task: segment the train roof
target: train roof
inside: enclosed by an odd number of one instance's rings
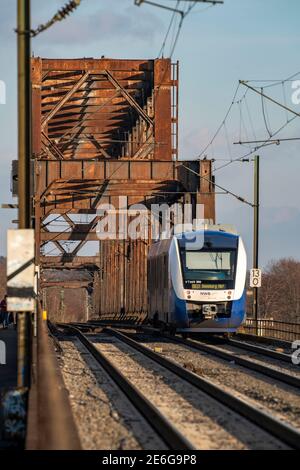
[[[223,230],[207,229],[202,229],[204,230],[189,231],[177,234],[173,236],[178,239],[186,238],[188,239],[191,235],[192,234],[195,236],[199,235],[201,237],[204,233],[204,237],[207,236],[221,236],[224,238],[233,238],[235,239],[239,237],[238,233],[228,232]]]
[[[204,229],[202,230],[192,231],[188,231],[171,236],[169,239],[160,240],[155,242],[150,246],[149,255],[150,258],[163,255],[163,254],[168,252],[173,240],[176,240],[181,248],[190,250],[213,249],[237,249],[239,236],[238,234],[222,231],[224,230]],[[193,235],[193,239],[191,239],[191,235]],[[200,238],[197,240],[197,235]]]

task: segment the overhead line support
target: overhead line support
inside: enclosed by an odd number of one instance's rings
[[[282,108],[286,110],[299,117],[300,117],[300,114],[296,112],[292,109],[275,100],[269,96],[249,85],[248,84],[246,81],[240,80],[239,83],[245,86],[256,93],[272,102]]]

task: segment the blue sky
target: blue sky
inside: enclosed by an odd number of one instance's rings
[[[210,8],[200,12],[205,6],[196,6],[185,20],[173,59],[180,61],[180,156],[184,159],[195,158],[206,145],[223,119],[239,79],[250,80],[272,80],[283,79],[299,71],[300,38],[299,33],[300,1],[294,0],[225,0],[224,5]],[[82,0],[81,5],[73,15],[33,40],[32,49],[34,54],[44,57],[90,57],[147,58],[157,57],[172,13],[146,5],[136,7],[133,0]],[[261,166],[261,264],[265,265],[269,260],[289,256],[300,259],[298,236],[300,228],[300,193],[299,176],[300,172],[299,141],[270,146],[260,150]],[[16,1],[0,0],[1,13],[0,22],[0,79],[7,84],[7,104],[0,106],[1,129],[0,134],[0,202],[12,202],[9,191],[10,181],[10,161],[17,153],[16,102],[16,39],[14,34]],[[226,123],[213,145],[206,150],[208,157],[226,159],[242,155],[248,149],[230,145],[234,140],[238,139],[240,126],[243,140],[254,133],[259,138],[266,138],[267,132],[262,117],[261,101],[250,91],[242,105],[235,105]],[[217,222],[235,224],[244,237],[251,257],[252,221],[252,209],[229,196],[221,195],[217,197]],[[253,198],[252,162],[232,164],[216,173],[216,182],[249,200]],[[32,26],[47,21],[62,4],[62,0],[32,0]],[[286,121],[286,113],[273,105],[267,104],[266,109],[270,127],[274,130]],[[1,210],[1,254],[5,254],[5,232],[17,215],[16,211]],[[300,122],[299,117],[281,133],[279,137],[297,137]],[[300,106],[293,105],[291,83],[287,82],[284,88],[286,103],[300,114]],[[268,90],[274,98],[283,101],[283,89],[281,85]],[[238,98],[244,94],[246,88],[240,87]],[[166,57],[170,49],[170,40],[165,49]],[[164,4],[176,4],[170,0],[163,0]],[[250,114],[254,129],[251,125]]]

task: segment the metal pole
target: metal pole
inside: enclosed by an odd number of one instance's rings
[[[30,386],[31,358],[31,314],[28,312],[19,312],[17,319],[18,338],[17,355],[17,362],[18,366],[17,373],[17,383],[18,387],[23,388],[27,388]]]
[[[30,173],[31,143],[31,95],[30,62],[30,0],[18,0],[17,4],[18,58],[18,179],[19,229],[29,229],[31,224]],[[18,317],[18,387],[28,387],[30,380],[30,313],[19,312]]]
[[[19,216],[19,229],[31,228],[31,213],[30,190],[30,168],[31,146],[31,92],[30,69],[30,0],[18,0],[18,93],[18,182]]]
[[[259,166],[260,158],[257,154],[254,158],[254,221],[253,244],[253,268],[258,270],[259,264],[258,266],[259,248]],[[258,335],[258,288],[254,286],[253,291],[253,315],[255,319],[256,331],[256,335]]]

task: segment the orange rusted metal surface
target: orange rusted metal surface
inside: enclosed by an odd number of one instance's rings
[[[179,96],[174,91],[178,88],[177,73],[177,65],[171,65],[171,59],[139,60],[88,59],[64,60],[32,58],[33,106],[34,110],[33,121],[34,132],[33,151],[36,156],[48,159],[86,159],[121,158],[171,160],[172,155],[178,156],[176,137],[172,139],[171,122],[175,125],[177,134],[177,113],[172,112],[171,105],[175,108],[177,104],[174,97]]]
[[[143,60],[87,59],[50,59],[32,58],[33,145],[35,194],[34,205],[36,240],[36,259],[41,268],[40,293],[50,308],[49,317],[65,321],[87,319],[92,316],[136,314],[145,316],[147,300],[146,294],[148,241],[113,240],[99,241],[96,231],[99,204],[111,204],[119,211],[119,196],[123,196],[122,209],[141,202],[145,205],[180,202],[205,203],[205,218],[214,220],[214,189],[211,179],[211,161],[178,162],[178,63],[172,65],[170,59]],[[93,283],[82,282],[75,273],[78,268],[92,275]],[[49,269],[58,273],[49,280]],[[62,279],[62,271],[70,274]],[[87,249],[92,242],[96,246]]]

